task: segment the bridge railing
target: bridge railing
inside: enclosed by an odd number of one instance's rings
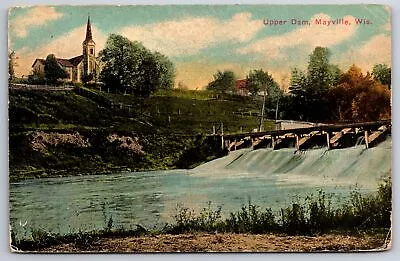
[[[325,132],[339,131],[346,128],[370,128],[370,129],[374,128],[378,128],[383,125],[391,125],[391,120],[380,120],[382,121],[370,122],[357,123],[345,124],[321,124],[316,126],[303,128],[292,129],[278,130],[274,130],[259,132],[242,133],[234,134],[225,134],[224,137],[229,138],[233,138],[240,139],[246,137],[258,137],[268,135],[282,135],[288,133],[298,134],[309,133],[313,131],[327,131]]]

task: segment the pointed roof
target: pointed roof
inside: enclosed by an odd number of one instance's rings
[[[81,55],[68,59],[60,58],[56,58],[57,61],[61,66],[66,67],[71,67],[78,66],[80,62],[84,59],[84,56],[82,55]],[[44,65],[45,63],[45,59],[37,58],[34,62],[32,66],[33,68],[38,61]]]
[[[75,66],[76,66],[82,61],[84,57],[83,55],[79,55],[79,56],[74,57],[68,60],[74,65]]]
[[[69,59],[60,58],[56,58],[57,62],[64,67],[74,67],[74,66],[70,61]]]
[[[86,36],[84,42],[92,42],[94,43],[92,36],[92,33],[90,20],[90,16],[88,16],[87,27],[86,32]]]
[[[46,59],[36,58],[33,64],[32,65],[33,68],[37,62],[39,62],[43,64],[44,66],[45,60]]]

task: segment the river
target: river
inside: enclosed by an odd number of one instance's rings
[[[349,148],[328,151],[324,148],[310,150],[295,154],[293,148],[277,150],[266,149],[252,150],[245,149],[232,152],[227,156],[204,164],[192,170],[176,170],[126,173],[27,180],[10,184],[10,221],[19,238],[29,236],[31,230],[40,228],[57,233],[66,233],[103,228],[111,216],[115,227],[135,228],[136,223],[149,228],[160,227],[167,222],[171,222],[178,206],[184,206],[198,211],[211,201],[213,209],[221,205],[223,214],[238,210],[250,201],[262,207],[270,207],[275,211],[311,194],[316,194],[320,188],[332,197],[334,204],[343,204],[354,189],[364,193],[374,192],[380,180],[391,175],[391,137],[374,148],[366,149],[362,145]]]

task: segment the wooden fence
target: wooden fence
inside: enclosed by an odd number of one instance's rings
[[[12,83],[8,85],[10,86],[9,87],[14,90],[29,90],[48,91],[70,91],[74,90],[74,87],[72,86],[61,86],[43,85],[38,85],[24,84],[20,84]]]

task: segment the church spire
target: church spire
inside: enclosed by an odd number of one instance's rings
[[[92,36],[91,25],[90,20],[90,16],[88,16],[87,26],[86,35],[85,42],[93,41]]]

